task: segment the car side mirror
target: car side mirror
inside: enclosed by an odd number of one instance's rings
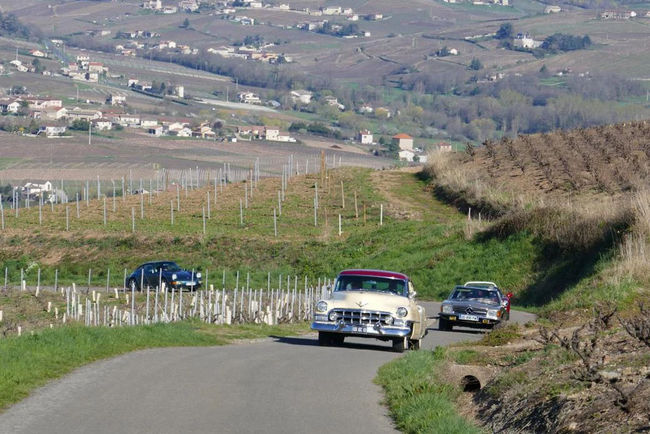
[[[415,291],[409,291],[409,298],[414,298],[417,294],[417,292]]]

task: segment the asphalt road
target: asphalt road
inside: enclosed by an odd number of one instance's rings
[[[319,347],[315,335],[295,338],[272,338],[254,343],[204,348],[170,348],[139,351],[86,366],[38,390],[31,396],[0,415],[0,433],[111,433],[331,433],[335,432],[384,433],[396,432],[381,403],[382,396],[380,388],[372,383],[378,368],[399,355],[391,351],[390,344],[368,339],[347,339],[343,347]],[[483,332],[469,331],[441,332],[435,329],[436,321],[432,319],[430,331],[422,345],[425,350],[461,340],[479,339]],[[526,322],[535,316],[513,311],[512,321]],[[434,316],[439,310],[438,303],[424,303],[429,316]]]

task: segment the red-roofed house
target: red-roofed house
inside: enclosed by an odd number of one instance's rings
[[[393,143],[397,145],[400,150],[406,150],[413,151],[413,138],[407,134],[401,133],[392,137]]]

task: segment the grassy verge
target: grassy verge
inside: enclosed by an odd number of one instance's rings
[[[480,433],[479,429],[456,412],[454,402],[461,392],[457,387],[445,383],[443,379],[438,377],[437,369],[445,360],[444,350],[438,349],[432,352],[428,351],[409,352],[405,357],[397,359],[381,367],[376,378],[375,382],[384,388],[387,404],[398,429],[406,433]]]
[[[31,391],[51,380],[60,377],[78,367],[94,361],[145,348],[180,346],[200,346],[223,345],[239,339],[250,339],[271,336],[285,336],[298,334],[307,330],[306,325],[298,324],[277,326],[253,325],[231,326],[213,326],[198,322],[179,323],[119,328],[89,328],[78,326],[71,326],[37,332],[32,335],[27,335],[0,340],[0,410],[28,396]]]

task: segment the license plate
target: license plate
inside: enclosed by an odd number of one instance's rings
[[[354,326],[353,328],[353,332],[365,333],[367,331],[367,327],[363,326]]]
[[[479,320],[478,316],[472,315],[459,314],[459,318],[460,320],[473,321],[479,321]]]

